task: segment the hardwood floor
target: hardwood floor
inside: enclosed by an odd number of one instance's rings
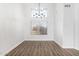
[[[25,41],[22,43],[10,52],[5,56],[79,56],[79,51],[74,49],[64,49],[62,48],[57,44],[53,41]]]

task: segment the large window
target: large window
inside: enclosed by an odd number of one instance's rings
[[[40,8],[40,3],[38,7],[39,8],[32,8],[32,35],[47,35],[47,23],[48,23],[46,19],[47,17],[47,8]]]

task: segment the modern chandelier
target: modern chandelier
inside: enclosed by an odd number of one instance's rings
[[[35,18],[43,18],[47,17],[47,8],[40,7],[40,3],[38,3],[38,8],[32,8],[32,17]]]

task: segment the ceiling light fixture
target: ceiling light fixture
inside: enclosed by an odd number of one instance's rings
[[[33,8],[32,11],[32,17],[35,18],[42,18],[40,19],[47,17],[47,8],[41,8],[41,4],[39,2],[38,4],[38,8]]]

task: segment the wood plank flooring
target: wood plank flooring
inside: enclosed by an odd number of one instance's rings
[[[57,44],[53,41],[25,41],[22,43],[14,49],[7,54],[5,55],[8,56],[79,56],[79,51],[74,49],[64,49],[62,48]]]

